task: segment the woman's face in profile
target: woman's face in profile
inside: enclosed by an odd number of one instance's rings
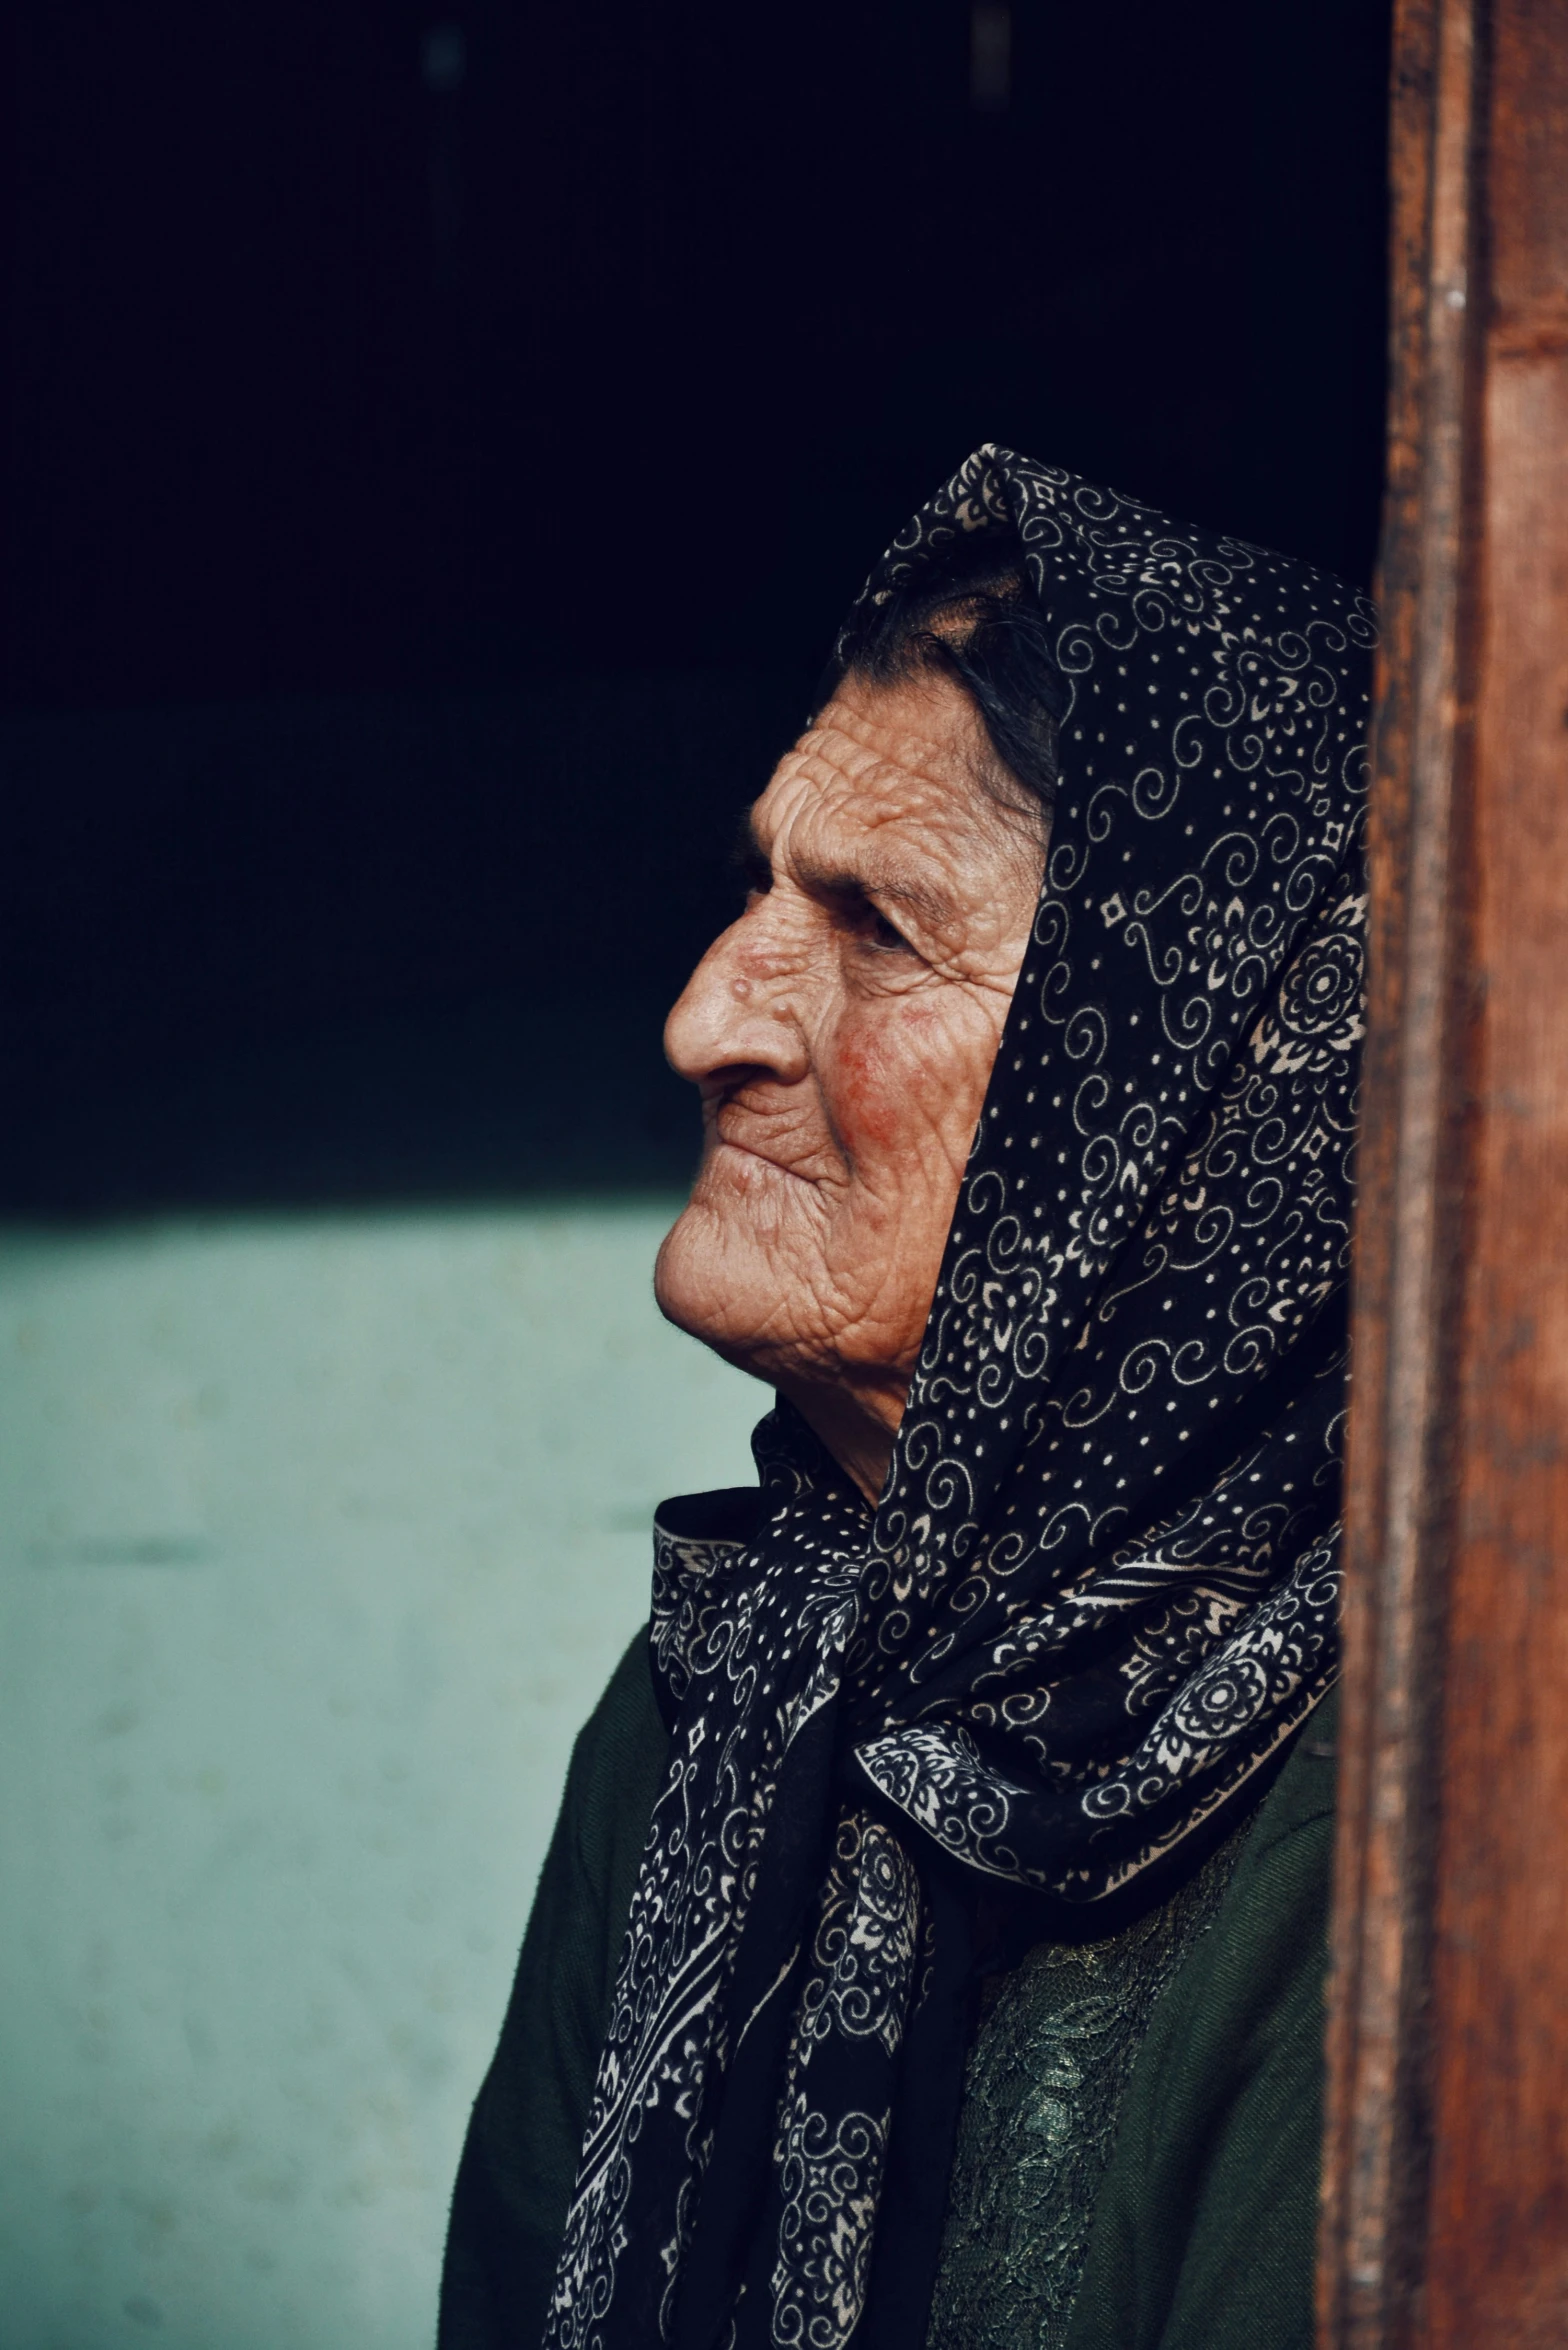
[[[868,1495],[879,1488],[914,1369],[962,1174],[1034,916],[1045,852],[1047,816],[985,786],[995,764],[976,714],[960,687],[940,675],[881,687],[849,678],[779,767],[751,815],[755,867],[744,913],[710,948],[669,1017],[665,1044],[672,1066],[702,1089],[705,1151],[690,1201],[662,1247],[655,1281],[668,1318],[787,1394]]]

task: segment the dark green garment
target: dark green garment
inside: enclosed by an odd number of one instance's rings
[[[1083,1942],[1041,1941],[1011,1970],[988,1983],[967,2062],[927,2350],[1063,2350],[1084,2271],[1088,2244],[1130,2080],[1159,2000],[1215,1918],[1246,1836],[1243,1827],[1168,1898],[1110,1935]]]
[[[1015,2350],[1061,2341],[1064,2350],[1308,2350],[1320,2132],[1322,2006],[1333,1803],[1332,1698],[1314,1716],[1252,1822],[1195,1880],[1175,1930],[1134,1928],[1125,1947],[1177,1953],[1154,1982],[1154,1995],[1117,2109],[1108,2161],[1101,2172],[1076,2296],[1066,2327],[1030,2322]],[[654,1701],[645,1636],[638,1637],[578,1739],[495,2059],[476,2103],[456,2187],[442,2292],[439,2350],[532,2350],[541,2334],[632,1891],[669,1743]],[[1055,1953],[1035,1952],[1002,1986],[976,2047],[996,2074],[1007,2069],[996,2020],[1010,2008],[1038,2038],[1045,1985],[1063,2014]],[[940,2279],[929,2350],[966,2350],[945,2324]],[[955,2201],[973,2187],[955,2172]]]

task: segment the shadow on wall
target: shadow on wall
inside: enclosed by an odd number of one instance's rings
[[[661,1323],[649,1294],[652,1257],[674,1203],[649,1199],[440,1214],[188,1222],[71,1236],[13,1230],[0,1241],[0,1891],[4,2096],[0,2101],[0,2285],[6,2350],[103,2350],[144,2338],[188,2350],[429,2350],[447,2198],[468,2109],[488,2061],[573,1733],[647,1608],[649,1511],[663,1492],[744,1480],[763,1392]]]

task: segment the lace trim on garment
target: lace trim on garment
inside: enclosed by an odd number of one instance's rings
[[[1214,1918],[1247,1832],[1229,1838],[1172,1898],[1115,1936],[1081,1945],[1041,1944],[1001,1982],[980,2026],[970,2055],[927,2350],[1060,2350],[1082,2276],[1092,2222],[1127,2087],[1158,1999]]]

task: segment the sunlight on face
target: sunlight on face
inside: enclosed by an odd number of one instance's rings
[[[962,1174],[1033,920],[1045,854],[1045,815],[985,787],[989,747],[967,696],[947,678],[922,678],[884,687],[849,678],[776,772],[751,815],[757,868],[744,913],[710,948],[668,1019],[665,1046],[672,1066],[702,1090],[705,1151],[690,1201],[662,1247],[655,1276],[658,1301],[668,1318],[789,1396],[868,1495],[879,1489],[915,1365]]]

